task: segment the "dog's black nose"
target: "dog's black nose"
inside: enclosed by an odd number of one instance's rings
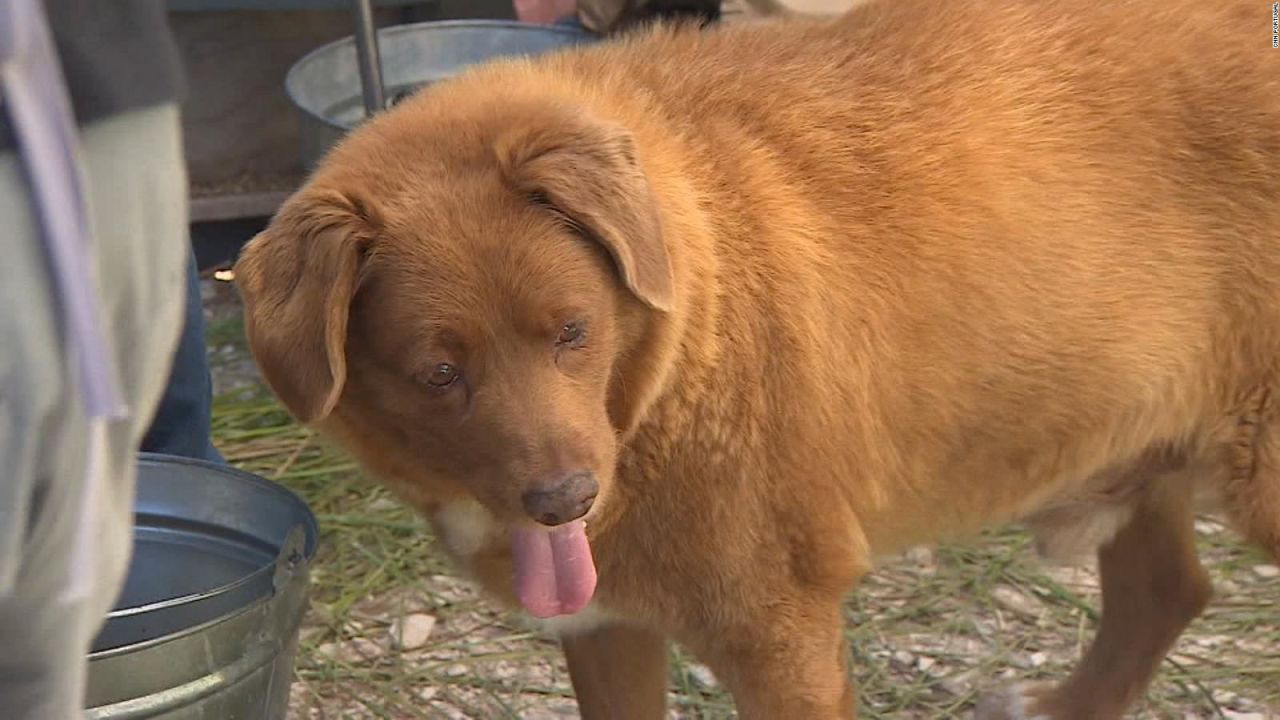
[[[522,497],[522,504],[527,513],[536,521],[547,526],[555,526],[570,522],[583,516],[589,511],[598,492],[598,485],[592,472],[577,472],[563,476],[543,486],[526,491]]]

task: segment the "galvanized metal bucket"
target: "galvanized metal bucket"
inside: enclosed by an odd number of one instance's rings
[[[98,720],[154,719],[173,720],[285,720],[297,641],[308,598],[309,566],[317,547],[317,521],[302,500],[285,488],[243,471],[195,460],[144,454],[140,462],[135,513],[135,549],[124,592],[94,643],[89,659],[86,717]]]
[[[375,58],[380,57],[380,73],[366,73],[379,88],[371,95],[385,98],[390,105],[419,88],[453,75],[464,67],[505,56],[532,55],[595,40],[596,36],[570,26],[545,26],[502,20],[448,20],[400,25],[379,30],[375,42],[369,43]],[[309,169],[314,166],[330,146],[367,117],[356,38],[350,37],[319,47],[294,64],[286,75],[285,90],[299,115],[302,159]]]

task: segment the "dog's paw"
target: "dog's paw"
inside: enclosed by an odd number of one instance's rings
[[[975,709],[974,720],[1057,720],[1044,709],[1045,702],[1052,690],[1052,685],[1041,683],[1017,683],[987,694],[981,697]]]

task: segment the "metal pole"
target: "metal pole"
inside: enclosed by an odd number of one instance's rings
[[[374,24],[371,0],[351,0],[356,19],[356,29],[355,36],[363,99],[367,118],[385,108],[381,61],[376,28]]]

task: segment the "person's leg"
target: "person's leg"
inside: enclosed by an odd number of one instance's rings
[[[212,383],[205,342],[203,308],[196,257],[193,250],[187,254],[187,287],[183,328],[167,385],[154,419],[142,442],[141,451],[189,457],[223,463],[223,458],[211,442]]]
[[[177,107],[168,106],[135,112],[93,124],[81,133],[85,186],[101,308],[129,413],[128,419],[91,427],[78,395],[40,235],[31,214],[28,185],[20,161],[11,153],[0,153],[0,255],[0,381],[0,555],[0,702],[5,720],[65,720],[82,715],[87,649],[122,587],[130,554],[137,448],[162,393],[181,326],[186,230],[186,182]],[[91,463],[90,443],[98,445]]]

